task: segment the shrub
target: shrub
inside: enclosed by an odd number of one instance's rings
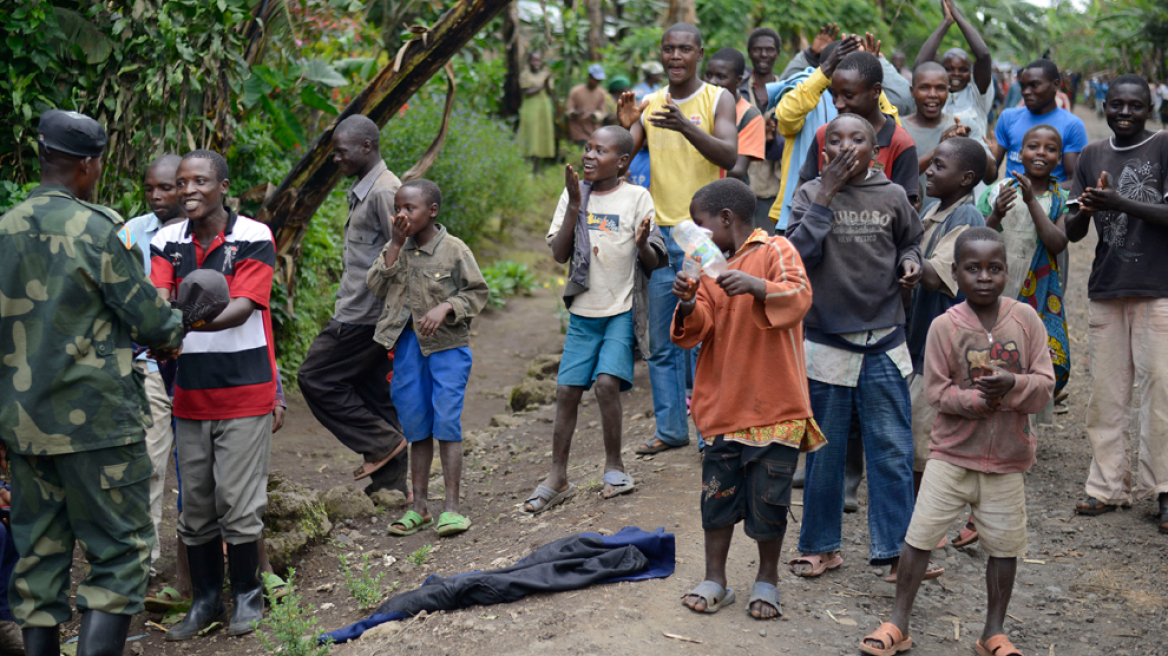
[[[270,606],[269,614],[258,623],[258,637],[266,652],[270,654],[278,653],[287,656],[327,656],[331,649],[332,642],[331,638],[321,642],[317,641],[317,618],[302,604],[302,600],[295,587],[295,569],[289,571],[287,582],[288,594],[280,600],[275,597],[272,589],[273,581],[264,575],[265,596]]]
[[[502,309],[506,304],[506,297],[521,294],[529,294],[536,286],[535,276],[528,269],[527,265],[508,260],[496,263],[489,267],[482,269],[482,273],[489,287],[490,291],[488,303],[491,307]]]

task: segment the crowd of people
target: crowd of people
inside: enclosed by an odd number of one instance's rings
[[[975,651],[990,656],[1018,654],[1003,627],[1017,564],[1028,548],[1024,476],[1037,460],[1038,422],[1052,414],[1071,373],[1065,307],[1067,244],[1085,238],[1093,219],[1099,238],[1088,284],[1092,384],[1086,423],[1093,456],[1076,513],[1096,516],[1153,496],[1168,534],[1168,363],[1155,344],[1168,333],[1168,261],[1154,255],[1168,243],[1168,136],[1146,127],[1157,105],[1148,81],[1131,73],[1110,78],[1101,105],[1113,136],[1090,144],[1083,122],[1058,102],[1063,77],[1055,63],[1042,58],[1019,68],[1020,102],[993,120],[995,87],[991,51],[973,23],[947,0],[943,18],[908,70],[904,53],[885,59],[879,40],[826,25],[780,74],[774,68],[783,40],[769,27],[750,32],[744,53],[725,47],[707,58],[700,30],[682,22],[664,30],[660,61],[642,65],[643,82],[610,78],[598,64],[569,96],[565,115],[583,158],[564,170],[564,188],[545,238],[556,262],[569,265],[563,300],[571,316],[558,375],[550,471],[523,503],[525,513],[541,514],[578,494],[568,468],[580,401],[595,387],[606,454],[601,497],[610,499],[637,489],[623,459],[622,392],[631,389],[637,354],[648,362],[656,430],[635,452],[648,455],[690,445],[692,418],[701,463],[700,517],[705,536],[705,577],[681,599],[694,612],[713,613],[737,600],[725,568],[736,523],[758,544],[758,569],[745,603],[760,621],[782,615],[778,575],[793,486],[805,489],[794,575],[813,578],[842,567],[842,514],[859,508],[856,491],[866,474],[870,566],[885,566],[897,593],[891,618],[857,643],[861,652],[879,656],[908,650],[913,601],[922,580],[945,575],[929,558],[960,522],[955,546],[979,542],[987,553],[987,616]],[[160,156],[143,173],[148,213],[129,221],[90,200],[109,140],[101,124],[82,114],[52,110],[39,117],[38,143],[42,185],[0,219],[0,241],[13,256],[0,262],[0,345],[4,353],[0,431],[11,483],[10,517],[0,549],[0,573],[27,655],[58,654],[60,625],[71,618],[69,587],[74,542],[80,543],[90,565],[75,594],[82,616],[78,654],[121,654],[132,615],[141,612],[157,548],[168,460],[173,450],[179,480],[179,595],[191,594],[190,610],[165,639],[196,639],[220,623],[230,636],[251,633],[263,615],[264,529],[271,437],[284,423],[284,405],[269,310],[276,251],[270,229],[229,207],[230,171],[221,154],[206,150]],[[472,362],[470,327],[490,292],[470,248],[441,224],[442,190],[428,179],[400,182],[381,157],[379,127],[355,114],[332,126],[333,162],[351,180],[342,274],[334,310],[296,376],[310,411],[360,460],[352,479],[408,495],[409,508],[387,527],[397,537],[432,528],[443,538],[466,532],[473,522],[461,512],[461,413]],[[539,160],[555,157],[551,83],[540,53],[531,53],[521,77],[520,141]],[[436,440],[446,493],[436,518],[427,494]],[[969,49],[938,47],[955,25]],[[1130,472],[1129,436],[1139,441],[1139,469]],[[222,598],[225,554],[230,581],[231,612]],[[1130,422],[1133,387],[1141,389],[1138,422]]]

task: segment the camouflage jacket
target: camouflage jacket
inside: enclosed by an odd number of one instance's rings
[[[81,202],[62,186],[41,185],[22,203],[0,217],[0,373],[0,437],[13,452],[28,455],[52,455],[79,452],[135,443],[144,439],[144,430],[151,422],[141,374],[134,369],[131,340],[152,347],[177,348],[182,340],[181,313],[165,303],[144,273],[141,253],[119,215],[108,208]]]

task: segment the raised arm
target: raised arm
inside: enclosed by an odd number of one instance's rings
[[[992,83],[992,55],[983,38],[974,26],[966,19],[952,0],[943,0],[944,4],[948,5],[948,13],[952,16],[962,33],[969,47],[974,58],[973,67],[973,80],[982,94],[986,93]]]
[[[914,69],[921,64],[930,61],[937,61],[938,50],[943,39],[946,34],[955,21],[949,10],[948,4],[943,0],[942,4],[944,11],[944,17],[942,22],[926,40],[921,46],[914,64]]]

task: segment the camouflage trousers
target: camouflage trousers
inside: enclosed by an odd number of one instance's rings
[[[55,456],[32,456],[9,453],[12,489],[11,528],[20,558],[9,586],[9,600],[13,614],[21,627],[49,627],[68,621],[73,614],[69,603],[70,575],[75,541],[80,544],[91,569],[77,587],[76,600],[79,611],[90,609],[116,614],[130,615],[143,611],[143,600],[149,576],[150,554],[155,538],[149,510],[149,481],[152,469],[144,441],[129,445]]]

